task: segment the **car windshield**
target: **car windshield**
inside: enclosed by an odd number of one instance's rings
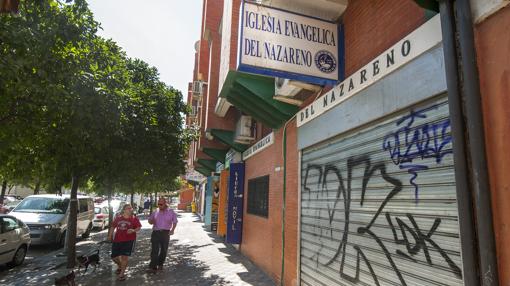
[[[95,215],[96,214],[100,214],[101,212],[101,208],[99,207],[95,207],[94,210]]]
[[[45,213],[64,214],[67,210],[69,202],[69,199],[56,198],[34,197],[30,197],[32,198],[27,198],[20,203],[14,210],[16,212],[26,212]]]

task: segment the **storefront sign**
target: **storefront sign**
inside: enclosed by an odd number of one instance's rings
[[[190,170],[192,171],[187,172],[185,176],[185,179],[188,181],[203,182],[206,178],[206,177],[194,170]]]
[[[227,153],[225,157],[225,161],[224,168],[227,169],[228,169],[231,163],[241,162],[241,154],[238,152],[232,149],[230,149]]]
[[[319,84],[334,84],[339,80],[339,76],[343,76],[343,34],[336,23],[326,21],[244,1],[241,17],[239,48],[239,59],[238,70],[242,71],[298,80]]]
[[[243,160],[247,160],[249,158],[254,155],[273,144],[274,142],[274,134],[272,131],[271,133],[253,145],[244,152],[243,152],[242,156]]]
[[[437,15],[430,20],[401,40],[389,49],[365,66],[346,79],[341,83],[308,106],[300,111],[297,116],[297,125],[298,127],[310,121],[364,89],[401,67],[415,58],[439,44],[442,40],[442,35],[439,15]],[[421,79],[412,79],[416,81]]]
[[[216,164],[216,168],[215,172],[218,173],[220,173],[223,169],[224,171],[225,167],[224,164],[218,161]]]
[[[244,163],[231,163],[230,168],[228,192],[228,215],[226,239],[226,243],[240,244],[242,240],[243,207],[244,183],[244,175],[245,168]]]

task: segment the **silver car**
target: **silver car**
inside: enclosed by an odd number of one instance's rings
[[[8,264],[12,266],[17,266],[23,263],[24,260],[29,247],[31,243],[29,228],[21,221],[14,217],[9,215],[0,215],[0,264]]]
[[[16,207],[9,214],[25,222],[30,229],[30,233],[32,244],[55,244],[59,246],[63,246],[65,241],[69,211],[69,195],[63,195],[63,196],[47,194],[48,195],[34,195],[27,197]],[[81,235],[83,239],[88,237],[92,228],[92,223],[94,216],[94,207],[92,198],[85,196],[78,196],[77,235]]]

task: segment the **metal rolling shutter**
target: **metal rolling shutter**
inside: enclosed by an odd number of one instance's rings
[[[301,285],[463,285],[461,270],[462,266],[450,125],[446,95],[404,110],[313,147],[303,150],[301,172],[301,244]]]

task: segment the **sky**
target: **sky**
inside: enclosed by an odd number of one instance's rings
[[[87,0],[96,20],[101,23],[103,30],[98,32],[101,36],[112,39],[125,50],[128,56],[141,59],[158,69],[162,81],[180,90],[183,94],[185,101],[187,97],[188,82],[192,80],[194,61],[194,44],[200,37],[200,31],[202,11],[202,0],[111,0]]]

